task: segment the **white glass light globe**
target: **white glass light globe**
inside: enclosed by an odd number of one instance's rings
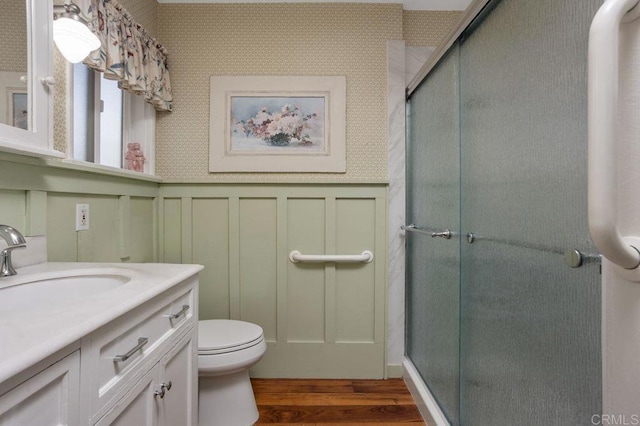
[[[53,35],[55,43],[62,54],[69,62],[74,63],[80,62],[87,57],[89,53],[99,48],[101,44],[97,36],[89,30],[87,26],[80,22],[66,17],[61,17],[53,21]]]

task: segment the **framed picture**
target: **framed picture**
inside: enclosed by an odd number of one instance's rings
[[[27,83],[29,74],[25,71],[0,71],[0,124],[16,127],[21,129],[28,130],[30,121],[28,87]]]
[[[309,172],[346,173],[346,77],[291,77],[269,76],[212,76],[211,81],[210,118],[210,172]]]
[[[11,95],[9,112],[10,114],[9,121],[12,126],[22,129],[28,130],[29,121],[28,112],[28,97],[26,91],[10,90],[10,97]]]

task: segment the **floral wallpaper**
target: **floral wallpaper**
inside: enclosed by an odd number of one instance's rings
[[[463,13],[462,11],[403,11],[403,37],[407,46],[437,46],[457,23]]]
[[[158,2],[155,0],[119,0],[120,4],[126,9],[133,18],[153,36],[157,37],[158,33]]]
[[[398,4],[317,3],[313,4],[163,4],[159,6],[160,41],[168,48],[175,109],[170,114],[158,113],[156,172],[168,182],[311,182],[364,183],[387,182],[386,40],[402,40],[402,6]],[[211,75],[234,75],[347,76],[347,170],[346,174],[310,173],[209,173],[209,83]]]
[[[28,65],[27,60],[27,40],[26,17],[26,4],[24,0],[2,0],[0,15],[0,70],[20,72],[26,70]]]
[[[68,108],[67,102],[69,74],[68,63],[54,44],[53,51],[54,78],[57,83],[54,91],[53,112],[54,149],[58,151],[66,153],[71,130],[68,127],[68,116],[71,112]]]
[[[459,18],[460,12],[403,12],[400,5],[330,4],[272,4],[268,5],[226,4],[158,4],[156,0],[119,0],[123,7],[169,50],[168,66],[171,73],[175,107],[173,113],[158,113],[157,134],[157,173],[169,182],[334,182],[354,183],[383,182],[387,180],[386,111],[386,40],[406,40],[409,45],[437,45]],[[346,75],[348,84],[347,139],[347,173],[342,175],[312,173],[212,174],[208,174],[209,79],[211,75]],[[65,126],[56,126],[56,147],[64,148]],[[54,102],[60,106],[56,121],[64,114],[65,96],[59,96]]]

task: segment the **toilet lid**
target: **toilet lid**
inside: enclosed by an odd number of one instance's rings
[[[255,324],[243,321],[227,320],[204,320],[198,322],[198,349],[199,353],[226,352],[243,349],[254,345],[263,339],[263,331],[261,327]]]

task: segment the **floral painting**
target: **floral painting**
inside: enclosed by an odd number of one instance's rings
[[[230,98],[231,124],[230,152],[250,151],[254,153],[261,151],[284,153],[290,152],[298,154],[324,152],[326,148],[325,135],[325,97],[296,97],[234,96]]]
[[[259,172],[273,173],[346,173],[346,78],[342,76],[221,76],[213,75],[210,80],[209,171],[215,173]]]

